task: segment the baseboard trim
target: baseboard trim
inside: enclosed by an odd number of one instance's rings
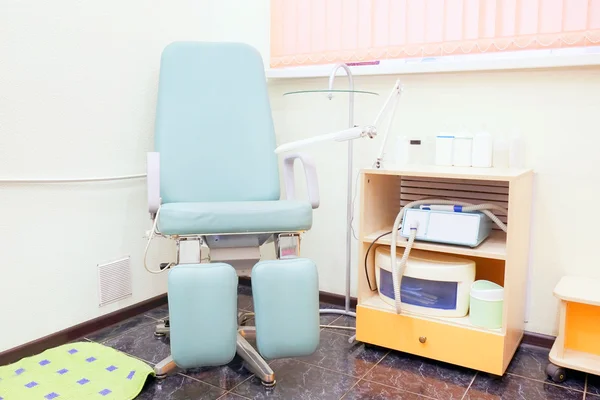
[[[0,353],[0,366],[12,363],[26,357],[38,354],[44,350],[64,344],[82,337],[109,326],[115,324],[168,303],[166,293],[93,319],[19,346]],[[550,349],[556,338],[553,336],[525,331],[522,343]],[[345,297],[338,294],[320,291],[319,301],[343,307],[345,306]],[[239,285],[251,287],[251,281],[249,277],[239,277]],[[351,308],[356,309],[357,299],[352,297],[350,303]]]
[[[544,348],[551,349],[556,339],[556,337],[549,335],[542,334],[531,332],[525,331],[523,336],[522,343],[525,344],[536,346]]]
[[[158,307],[167,303],[167,294],[165,293],[102,316],[93,319],[27,343],[0,353],[0,366],[12,363],[26,357],[38,354],[46,349],[58,346],[69,342],[90,334],[96,331]]]

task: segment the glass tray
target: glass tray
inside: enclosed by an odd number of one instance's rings
[[[343,90],[331,89],[333,90],[325,89],[316,89],[312,90],[302,90],[287,92],[282,95],[284,96],[302,94],[318,93],[322,94],[333,93],[351,93],[360,94],[373,95],[378,96],[379,94],[374,92],[358,90]]]

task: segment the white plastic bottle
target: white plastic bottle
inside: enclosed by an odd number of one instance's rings
[[[396,147],[396,166],[402,166],[407,165],[409,162],[408,143],[408,137],[402,136],[397,138]]]
[[[466,130],[461,129],[458,134],[454,137],[453,144],[453,166],[466,167],[470,167],[472,164],[472,152],[473,138]]]
[[[491,134],[485,130],[482,130],[475,135],[473,139],[472,156],[472,166],[475,167],[487,168],[492,167],[493,153],[493,140]]]
[[[440,134],[436,136],[435,155],[435,164],[439,166],[452,166],[453,162],[453,147],[454,135],[447,132],[440,132]]]

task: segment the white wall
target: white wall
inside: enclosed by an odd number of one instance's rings
[[[561,276],[569,273],[600,278],[600,271],[595,262],[596,228],[600,222],[600,214],[572,205],[591,202],[599,195],[600,170],[597,163],[597,150],[600,146],[597,112],[600,108],[600,67],[561,70],[463,73],[408,75],[400,77],[406,88],[395,121],[389,145],[389,159],[393,160],[393,146],[398,135],[430,136],[443,129],[445,124],[477,128],[484,123],[492,130],[502,134],[520,127],[526,140],[527,164],[536,171],[533,227],[531,307],[527,330],[547,334],[556,334],[557,303],[551,292]],[[315,214],[314,226],[303,242],[304,255],[313,258],[319,267],[322,290],[337,293],[344,293],[344,253],[346,146],[337,142],[305,149],[316,157],[320,181],[322,204]],[[328,84],[324,79],[270,81],[275,122],[281,143],[343,128],[347,125],[347,99],[341,95],[331,101],[320,95],[282,96],[285,91],[324,87]],[[359,77],[355,83],[357,88],[381,93],[380,98],[357,97],[356,123],[371,123],[397,77],[385,77]],[[377,153],[380,140],[356,142],[354,162],[357,168],[370,167]],[[354,249],[353,274],[353,295],[355,291],[358,260]],[[338,83],[341,88],[347,83],[341,76]]]
[[[357,96],[355,116],[356,123],[371,123],[396,79],[400,78],[406,86],[388,145],[388,160],[394,156],[393,146],[398,135],[431,136],[446,126],[457,127],[461,125],[475,129],[484,124],[497,135],[506,134],[515,129],[521,129],[525,139],[527,164],[536,171],[534,194],[532,232],[530,310],[527,331],[556,335],[557,303],[551,292],[562,275],[571,274],[600,278],[600,271],[595,262],[596,226],[600,225],[600,214],[571,206],[575,202],[592,202],[600,193],[600,169],[597,162],[597,150],[600,146],[597,112],[600,108],[600,67],[547,70],[449,73],[355,78],[356,88],[380,93],[379,97]],[[316,158],[320,182],[321,206],[315,213],[313,228],[304,236],[303,255],[314,259],[319,267],[321,290],[343,295],[345,286],[346,146],[337,142],[305,149]],[[310,79],[270,80],[269,84],[273,114],[279,144],[347,127],[347,99],[343,94],[330,101],[320,95],[282,96],[286,91],[327,87],[327,79]],[[245,17],[220,28],[215,26],[212,32],[215,40],[247,40],[261,51],[268,65],[269,39],[264,27],[269,25],[268,0],[239,1],[228,0],[213,9],[225,16],[233,9],[242,10]],[[381,142],[377,139],[355,144],[354,170],[372,166]],[[352,268],[352,295],[356,295],[357,259],[356,240],[354,242]],[[346,80],[340,76],[335,82],[341,88],[346,86]],[[303,179],[298,167],[298,179]],[[354,207],[358,211],[358,198]],[[354,225],[358,229],[357,218]]]
[[[3,0],[0,6],[0,178],[99,176],[145,173],[145,154],[151,147],[160,53],[165,45],[174,40],[208,40],[211,27],[210,3],[195,0],[167,1],[129,0],[40,2],[33,0]],[[0,292],[4,328],[0,337],[1,351],[165,292],[166,276],[153,276],[144,271],[141,262],[145,243],[144,232],[150,227],[145,204],[145,182],[141,180],[118,183],[97,183],[81,185],[0,185],[0,253],[2,257]],[[102,308],[97,305],[96,264],[127,256],[131,256],[134,284],[133,297]],[[156,240],[150,259],[151,266],[170,259],[172,248]]]
[[[96,2],[70,0],[56,3],[7,0],[0,5],[0,178],[115,175],[144,172],[145,152],[151,148],[158,65],[161,49],[172,40],[209,40],[246,41],[260,50],[268,66],[268,0],[211,0]],[[550,71],[494,72],[402,76],[407,88],[394,127],[394,133],[432,135],[446,122],[475,126],[481,122],[500,131],[519,126],[526,135],[529,165],[537,170],[533,246],[532,309],[528,331],[555,333],[556,305],[551,293],[554,285],[565,272],[600,277],[593,260],[594,230],[600,216],[577,208],[567,218],[558,216],[573,200],[591,201],[597,194],[599,173],[593,160],[600,140],[595,113],[599,108],[600,72],[596,67]],[[144,231],[150,227],[145,208],[145,183],[139,182],[52,186],[2,185],[0,200],[0,246],[3,262],[0,295],[6,327],[0,338],[1,351],[165,292],[165,277],[146,274],[141,264]],[[322,204],[315,213],[314,226],[304,239],[302,252],[320,265],[321,290],[343,294],[344,282],[345,178],[346,146],[333,143],[309,150],[318,161]],[[274,117],[280,143],[347,126],[346,104],[342,96],[329,101],[322,97],[282,97],[287,90],[325,86],[326,79],[269,82]],[[97,305],[96,264],[130,254],[134,276],[134,297],[100,309]],[[356,122],[370,122],[385,98],[357,99]],[[363,77],[356,79],[357,87],[386,94],[396,77]],[[370,167],[380,141],[357,144],[355,167]],[[151,265],[168,260],[173,248],[157,241],[150,258]],[[353,286],[355,286],[357,261],[353,261]]]

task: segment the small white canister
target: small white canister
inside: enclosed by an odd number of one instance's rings
[[[453,142],[453,161],[452,165],[462,167],[470,167],[472,164],[472,151],[473,137],[466,135],[462,135],[460,136],[455,136]]]
[[[493,153],[493,139],[490,133],[485,131],[481,131],[475,135],[473,139],[472,156],[472,167],[480,167],[487,168],[492,167]]]
[[[454,136],[448,134],[442,133],[436,137],[435,156],[435,164],[441,166],[453,166],[453,144]]]

